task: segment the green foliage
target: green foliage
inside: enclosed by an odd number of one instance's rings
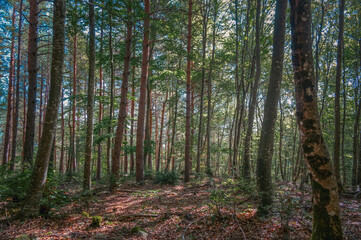
[[[92,224],[91,222],[90,227],[92,227],[96,228],[101,226],[102,221],[102,217],[100,216],[93,216],[92,219]]]
[[[6,199],[10,199],[14,203],[22,202],[25,198],[26,193],[30,179],[31,175],[31,171],[29,169],[25,169],[21,171],[18,171],[12,172],[6,169],[7,166],[2,166],[0,169],[0,201],[5,201]]]
[[[88,218],[90,217],[89,213],[85,211],[83,211],[82,214],[83,217]]]
[[[173,185],[177,184],[179,178],[177,172],[173,171],[164,171],[162,172],[157,172],[155,177],[154,182],[157,184],[168,184]]]
[[[144,178],[147,179],[152,180],[154,175],[153,171],[148,169],[146,169],[144,173]]]

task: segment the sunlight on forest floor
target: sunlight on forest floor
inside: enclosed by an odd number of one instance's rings
[[[110,195],[104,186],[90,199],[79,198],[68,205],[58,210],[54,209],[48,217],[41,217],[24,221],[16,220],[6,222],[2,215],[0,225],[0,239],[141,239],[183,239],[215,239],[266,239],[282,239],[287,236],[291,239],[309,239],[312,227],[312,213],[310,199],[310,195],[301,193],[288,185],[278,188],[278,198],[275,203],[271,218],[261,219],[256,218],[257,197],[254,193],[248,194],[238,191],[229,191],[229,185],[222,185],[219,180],[215,187],[205,182],[200,182],[196,186],[190,185],[165,186],[148,183],[142,187],[130,183],[122,185],[114,195]],[[342,199],[341,206],[346,239],[360,239],[361,225],[360,205],[359,201]],[[97,228],[90,227],[93,216],[102,216],[101,226]],[[67,186],[70,194],[79,194],[80,188]],[[224,199],[218,196],[227,196]],[[2,203],[1,207],[7,207]],[[287,207],[287,202],[291,203]]]

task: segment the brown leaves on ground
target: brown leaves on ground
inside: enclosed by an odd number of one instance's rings
[[[210,199],[210,192],[215,188],[207,184],[201,183],[196,186],[185,185],[171,186],[164,186],[149,184],[142,187],[135,185],[124,185],[114,195],[110,195],[108,191],[99,191],[89,200],[78,200],[55,212],[48,218],[39,217],[35,219],[7,221],[3,219],[0,225],[0,239],[168,239],[299,239],[309,239],[312,228],[312,210],[310,200],[310,195],[299,192],[292,186],[286,184],[277,190],[277,199],[274,208],[274,215],[267,219],[259,219],[255,217],[257,203],[256,199],[240,192],[234,195],[231,201],[226,201],[219,205],[219,214],[215,211],[214,204]],[[361,239],[361,224],[360,201],[356,200],[343,199],[341,204],[344,233],[346,239]],[[90,227],[92,220],[91,216],[102,216],[102,222],[100,227]]]

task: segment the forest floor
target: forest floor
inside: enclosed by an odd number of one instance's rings
[[[299,191],[295,186],[287,183],[277,185],[275,192],[276,197],[272,215],[266,219],[261,219],[256,217],[257,198],[254,189],[248,185],[240,186],[231,181],[225,184],[219,181],[211,182],[204,180],[185,185],[158,185],[148,182],[143,186],[139,186],[133,183],[124,183],[114,195],[110,195],[105,186],[97,185],[92,197],[85,197],[80,194],[81,190],[80,185],[67,185],[63,187],[72,200],[66,205],[58,209],[50,209],[48,216],[25,220],[6,220],[7,203],[0,203],[1,210],[0,221],[0,239],[145,239],[288,239],[310,239],[312,227],[312,209],[310,199],[310,194]],[[340,203],[345,239],[361,239],[361,215],[360,200],[342,198]],[[100,228],[91,226],[93,216],[101,216],[102,220]]]

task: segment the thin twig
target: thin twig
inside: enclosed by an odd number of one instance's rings
[[[185,236],[186,232],[191,225],[208,216],[204,216],[192,222],[186,227],[184,232],[182,236],[182,240],[185,240]]]

